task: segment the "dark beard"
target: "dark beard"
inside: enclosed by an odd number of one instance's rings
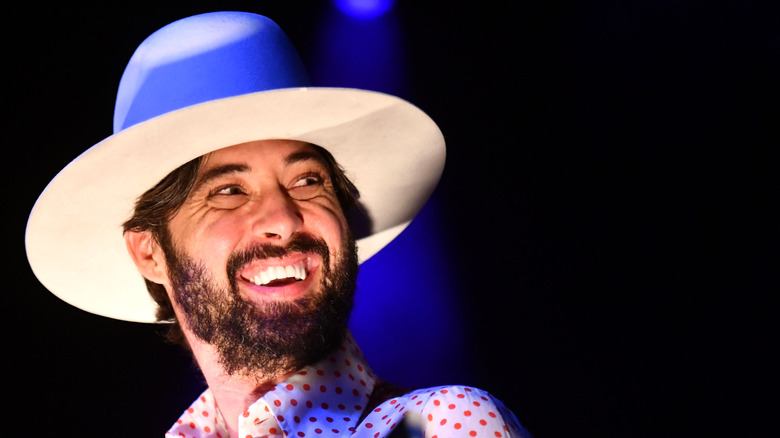
[[[201,340],[215,347],[219,355],[219,363],[228,374],[237,376],[274,375],[292,372],[318,361],[341,344],[345,336],[348,319],[352,308],[358,265],[355,242],[351,235],[345,241],[336,265],[331,270],[328,248],[324,241],[305,235],[297,235],[284,247],[269,245],[257,245],[232,254],[227,263],[227,277],[230,281],[230,288],[221,288],[209,276],[202,265],[171,245],[165,253],[173,288],[173,298],[185,315],[182,324]],[[289,302],[271,302],[260,305],[247,301],[240,296],[236,282],[236,272],[251,261],[271,257],[281,257],[288,253],[297,251],[318,253],[322,258],[323,276],[319,293]]]

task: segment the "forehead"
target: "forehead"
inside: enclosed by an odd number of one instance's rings
[[[249,166],[261,164],[269,166],[285,165],[305,159],[324,161],[314,147],[307,143],[293,140],[261,140],[230,146],[214,151],[203,156],[200,171],[201,173],[226,164],[244,164]]]

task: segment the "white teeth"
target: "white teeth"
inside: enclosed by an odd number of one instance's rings
[[[270,267],[259,273],[250,281],[257,285],[265,285],[277,279],[294,278],[297,280],[304,280],[306,277],[306,271],[303,265],[297,265],[280,266]]]

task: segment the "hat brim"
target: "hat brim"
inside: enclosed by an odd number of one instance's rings
[[[370,220],[367,232],[356,236],[361,263],[371,257],[403,231],[429,198],[441,176],[445,159],[444,139],[437,125],[420,109],[397,97],[371,91],[337,88],[299,88],[266,91],[211,101],[167,113],[114,134],[86,151],[67,166],[50,182],[33,207],[26,230],[27,256],[34,273],[44,286],[64,301],[92,313],[127,321],[154,322],[156,305],[148,294],[144,282],[126,251],[122,225],[132,214],[136,199],[175,168],[194,158],[224,147],[262,139],[289,139],[310,142],[330,151],[360,191],[360,202]]]

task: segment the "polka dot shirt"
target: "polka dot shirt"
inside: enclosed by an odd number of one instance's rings
[[[344,344],[330,356],[315,365],[307,367],[278,385],[246,409],[238,420],[238,438],[253,438],[342,437],[373,438],[388,437],[398,427],[413,431],[404,436],[435,438],[458,437],[503,438],[530,437],[510,411],[500,402],[484,391],[466,386],[446,386],[416,390],[387,400],[375,407],[361,420],[377,381],[352,337],[348,336]],[[225,422],[209,389],[207,389],[181,416],[166,434],[166,438],[225,438],[229,436]]]

